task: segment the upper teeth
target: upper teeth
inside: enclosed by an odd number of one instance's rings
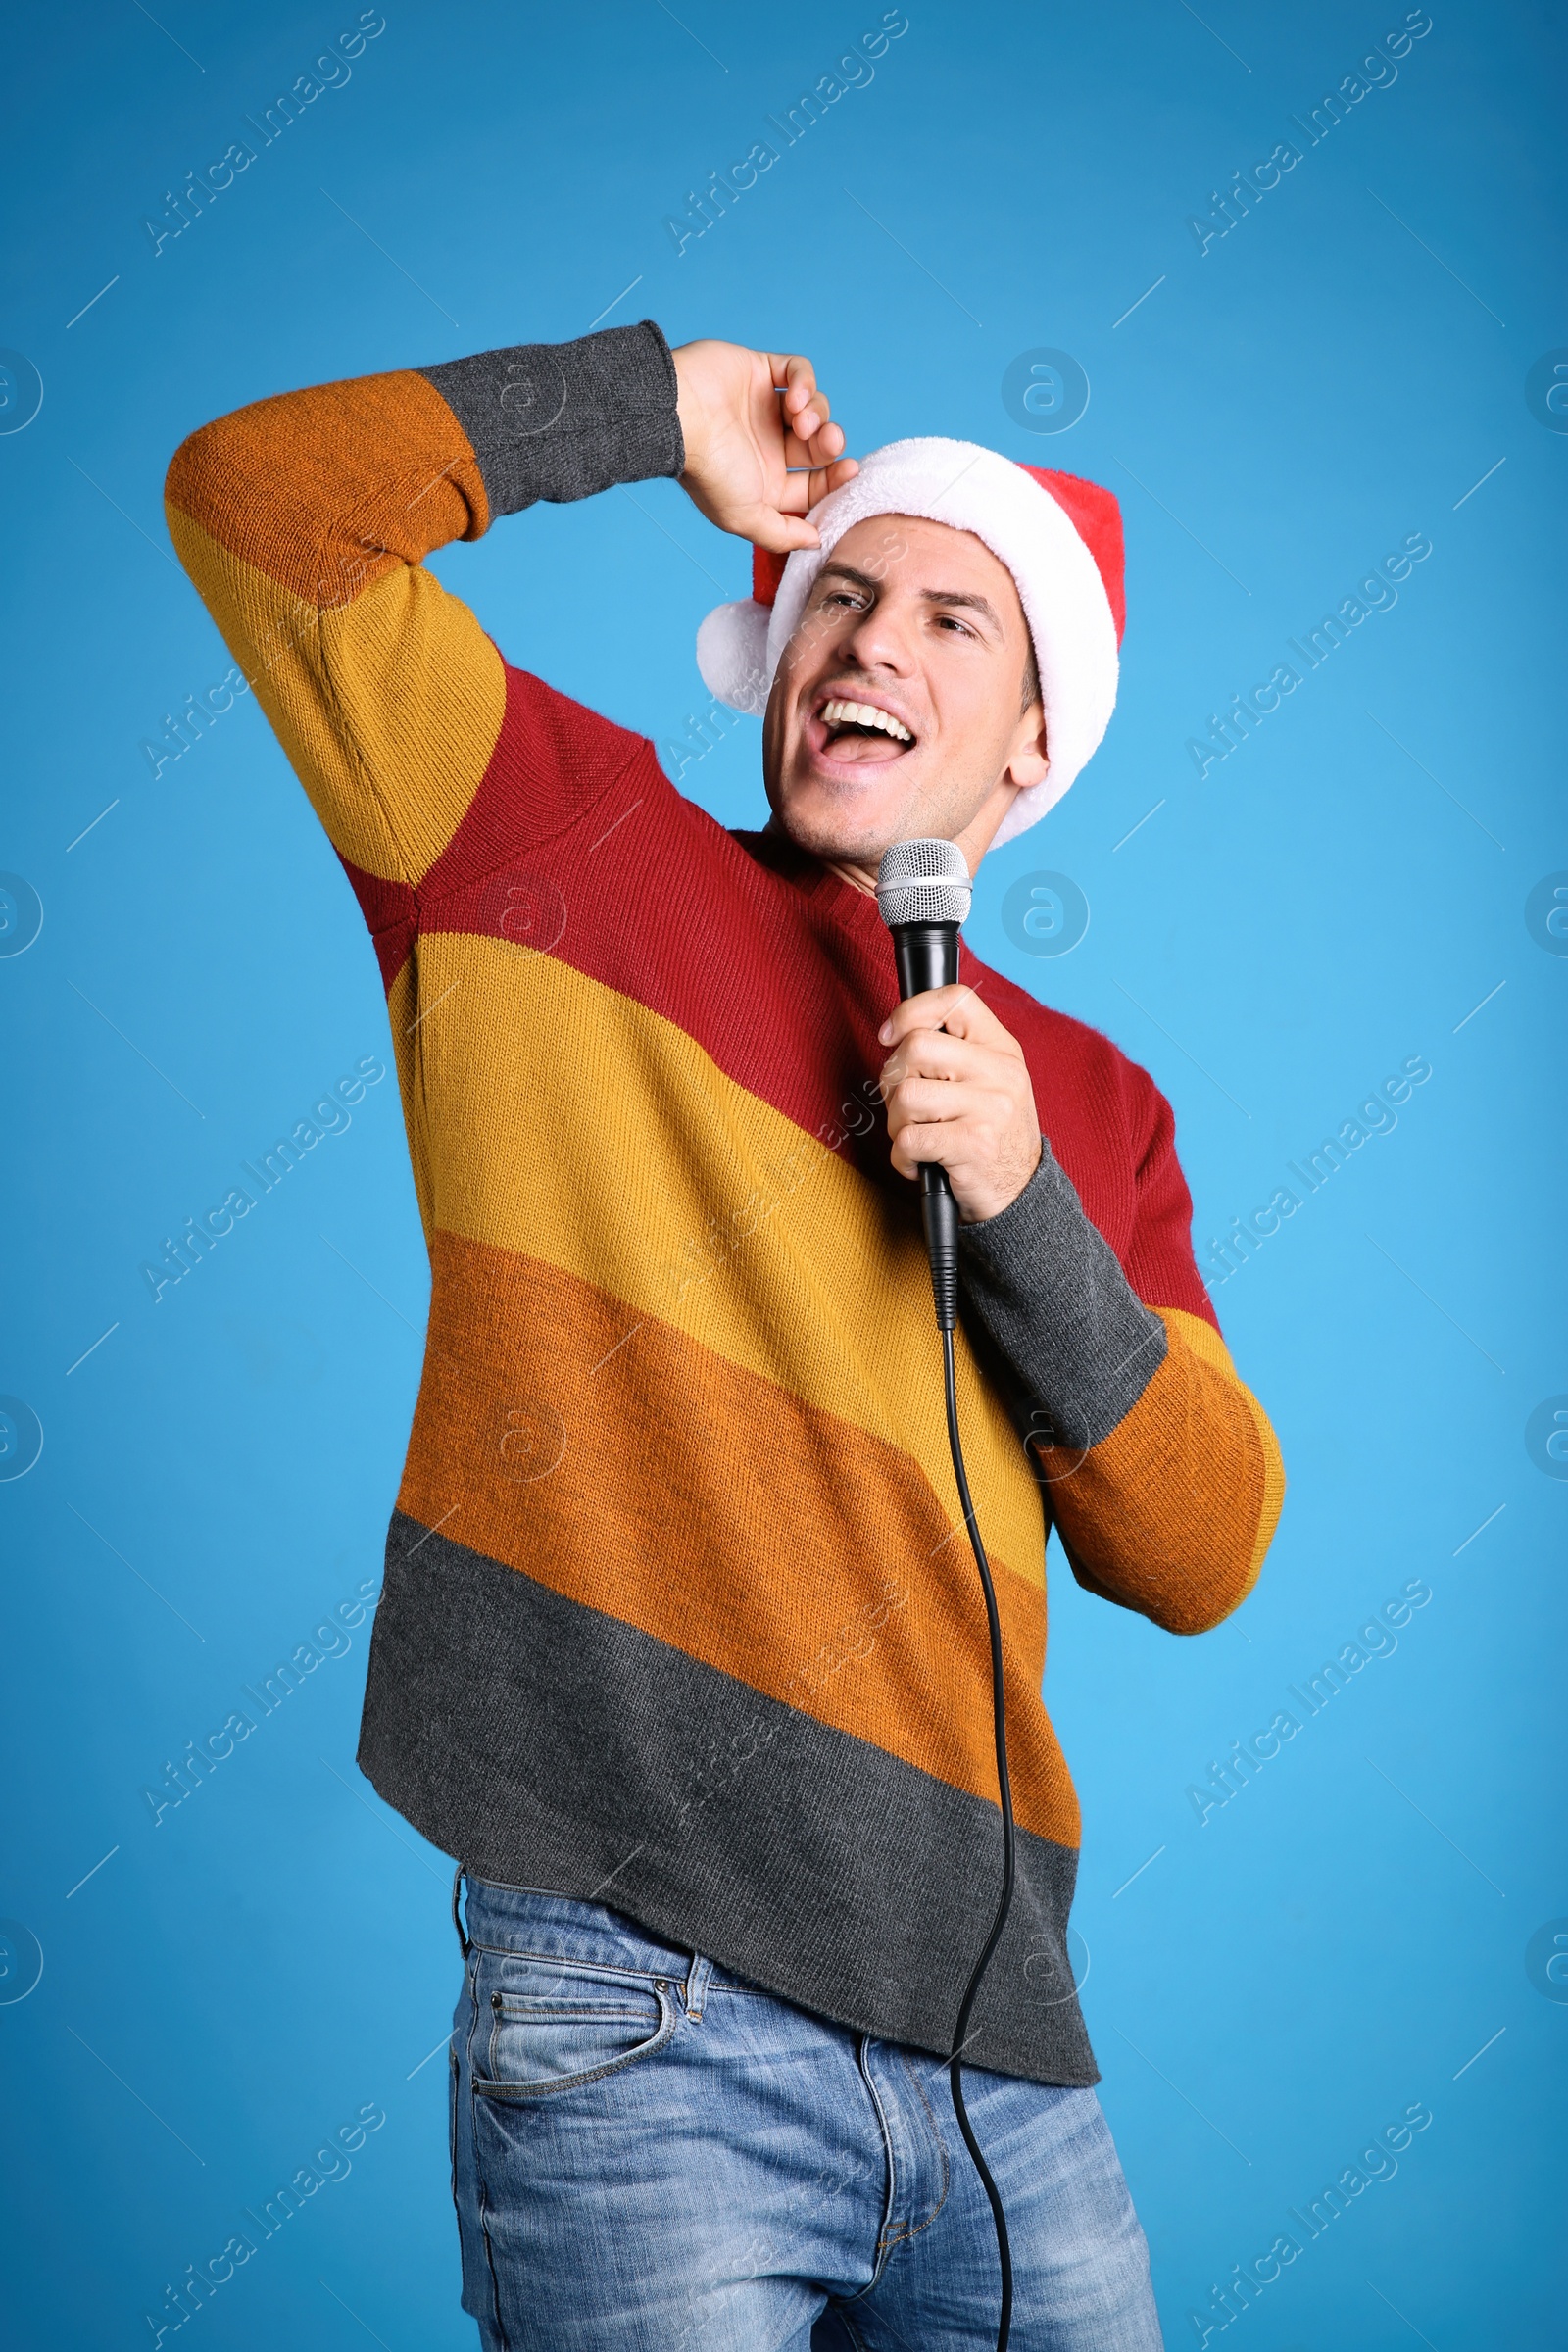
[[[820,715],[827,725],[855,723],[881,729],[897,740],[907,743],[913,741],[912,734],[892,714],[878,708],[851,701],[833,700],[824,705]]]

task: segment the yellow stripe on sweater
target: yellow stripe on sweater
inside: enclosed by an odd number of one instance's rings
[[[478,1243],[542,1258],[624,1301],[629,1315],[656,1314],[730,1361],[911,1455],[956,1526],[961,1526],[948,1449],[929,1271],[917,1225],[858,1170],[733,1080],[677,1025],[555,958],[471,934],[435,934],[418,941],[418,1001],[430,1008],[416,1029],[404,1096],[418,1115],[431,1224]],[[1000,1398],[980,1375],[960,1331],[957,1375],[967,1465],[984,1535],[1014,1572],[1043,1584],[1043,1518],[1037,1486]]]
[[[470,610],[419,565],[394,564],[345,604],[320,611],[225,547],[171,502],[167,515],[177,552],[255,692],[335,847],[358,867],[381,879],[417,883],[446,848],[478,788],[500,734],[506,695],[503,662]]]

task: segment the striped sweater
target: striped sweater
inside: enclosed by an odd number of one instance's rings
[[[345,866],[379,955],[432,1284],[426,1349],[371,1651],[359,1759],[378,1790],[427,1837],[484,1876],[613,1904],[656,1935],[857,2030],[942,2053],[998,1888],[1000,1859],[985,1619],[947,1458],[939,1350],[914,1188],[893,1174],[874,1078],[898,982],[876,905],[774,835],[732,835],[674,790],[648,743],[511,665],[422,559],[503,514],[681,469],[672,361],[648,321],[557,347],[531,346],[265,399],[193,434],[171,465],[167,514],[179,555],[253,687]],[[1055,2084],[1097,2080],[1065,1955],[1080,1812],[1041,1693],[1046,1639],[1045,1540],[1053,1523],[1079,1582],[1179,1633],[1211,1627],[1250,1590],[1277,1518],[1284,1483],[1268,1421],[1234,1370],[1195,1266],[1170,1111],[1149,1077],[1096,1032],[1038,1004],[964,952],[961,969],[1025,1052],[1048,1148],[1027,1190],[996,1219],[963,1228],[959,1402],[972,1489],[999,1585],[1019,1847],[1018,1894],[978,2010],[972,2062]]]

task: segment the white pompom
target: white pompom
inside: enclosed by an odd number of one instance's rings
[[[752,599],[717,607],[700,624],[695,645],[699,672],[710,693],[731,708],[758,716],[765,710],[771,674],[767,662],[768,610]]]

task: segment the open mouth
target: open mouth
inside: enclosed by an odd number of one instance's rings
[[[807,734],[811,751],[834,765],[886,764],[914,747],[916,739],[912,731],[893,712],[877,705],[843,697],[828,697],[808,723]]]

